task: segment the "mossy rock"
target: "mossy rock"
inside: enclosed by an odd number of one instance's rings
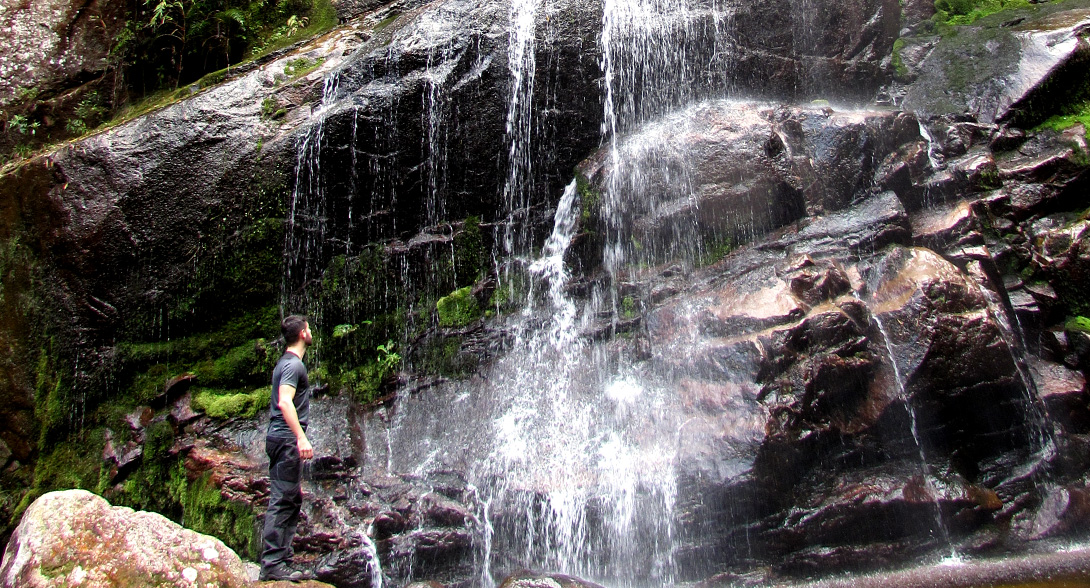
[[[476,300],[471,293],[471,288],[467,286],[459,289],[439,299],[436,304],[440,327],[448,328],[458,328],[466,326],[481,317],[482,313]]]
[[[267,386],[247,392],[229,391],[201,388],[194,390],[190,405],[196,411],[204,413],[210,417],[223,420],[235,418],[252,419],[262,410],[268,407],[271,401],[271,388]]]

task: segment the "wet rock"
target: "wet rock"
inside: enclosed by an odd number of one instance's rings
[[[819,10],[813,10],[807,5],[791,2],[780,10],[770,10],[754,4],[743,4],[735,17],[734,35],[736,45],[731,63],[735,79],[745,81],[746,86],[761,95],[819,98],[829,96],[871,97],[888,75],[881,63],[890,52],[899,32],[901,9],[897,3],[886,0],[865,0],[826,4]],[[798,48],[784,54],[782,47]],[[777,54],[776,60],[767,58]]]
[[[911,217],[914,241],[916,245],[940,252],[955,250],[965,247],[982,245],[984,240],[978,229],[978,220],[972,206],[965,200],[952,205],[937,206],[919,211]]]
[[[707,241],[728,237],[742,243],[802,217],[804,213],[819,214],[845,208],[853,197],[863,196],[871,185],[876,164],[905,141],[918,139],[918,127],[910,117],[872,112],[824,112],[814,109],[763,110],[755,105],[731,103],[710,103],[692,108],[665,121],[644,127],[621,144],[623,168],[612,169],[608,148],[581,164],[581,171],[609,200],[610,189],[626,195],[624,208],[613,205],[623,218],[607,219],[615,229],[622,231],[658,255],[666,255],[695,228]],[[612,173],[623,186],[605,185]],[[769,137],[776,137],[779,148],[769,150]]]
[[[1012,117],[1018,118],[1023,110],[1030,111],[1037,100],[1047,100],[1050,83],[1060,84],[1066,78],[1065,67],[1076,67],[1083,61],[1086,48],[1078,32],[1090,19],[1079,9],[1067,11],[1058,5],[1032,10],[1006,12],[979,21],[973,25],[959,28],[958,34],[943,38],[921,65],[921,75],[909,88],[904,100],[904,109],[931,115],[971,113],[979,122],[990,123]],[[1016,27],[1001,26],[1015,16],[1025,18]]]
[[[465,526],[474,518],[468,509],[463,505],[437,494],[430,494],[421,499],[421,507],[426,518],[441,526]]]
[[[1090,491],[1083,487],[1071,486],[1056,488],[1047,494],[1032,523],[1032,533],[1037,538],[1062,536],[1074,533],[1083,533],[1090,522]]]
[[[177,401],[179,398],[187,393],[197,378],[196,374],[186,373],[168,379],[164,385],[163,392],[154,399],[152,403],[155,408],[161,408]]]
[[[1083,374],[1060,365],[1031,356],[1030,365],[1030,373],[1040,397],[1044,402],[1050,418],[1071,433],[1090,433],[1090,399],[1087,395],[1086,379]]]
[[[1085,167],[1079,159],[1081,153],[1086,153],[1086,143],[1080,125],[1062,133],[1044,132],[1024,143],[1017,150],[1004,153],[997,160],[999,177],[1004,181],[1013,180],[1029,183],[1037,183],[1062,186],[1082,174]],[[1028,207],[1023,204],[1022,208]]]
[[[776,550],[789,549],[793,552],[776,567],[796,573],[820,569],[824,566],[858,567],[864,564],[868,557],[896,560],[895,548],[919,552],[926,548],[917,538],[938,530],[940,509],[949,513],[978,507],[965,486],[951,486],[919,474],[920,465],[909,462],[842,474],[835,486],[821,485],[807,489],[811,502],[798,512],[786,515],[781,527],[770,531],[768,535]]]
[[[524,571],[507,577],[500,584],[500,588],[602,588],[597,584],[571,576],[559,574],[543,574]]]
[[[238,588],[251,585],[239,556],[217,539],[188,530],[155,513],[133,511],[123,507],[112,507],[103,499],[81,489],[49,493],[36,500],[25,512],[5,551],[0,579],[4,586],[30,588],[63,585],[102,587],[114,586],[120,576],[136,584],[156,585],[166,581],[173,584],[195,583]]]
[[[109,470],[109,479],[111,484],[116,484],[122,481],[133,471],[141,465],[143,456],[143,446],[134,440],[130,440],[123,446],[119,448],[115,447],[113,432],[106,430],[106,438],[102,458]]]
[[[375,535],[377,539],[384,539],[399,534],[407,529],[408,523],[405,517],[395,511],[388,511],[377,514],[374,519],[374,523]]]
[[[182,429],[187,425],[199,419],[202,415],[194,410],[191,405],[191,393],[185,392],[171,407],[170,412],[168,417],[170,421],[178,430]]]

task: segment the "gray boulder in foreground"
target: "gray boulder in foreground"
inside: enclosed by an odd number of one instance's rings
[[[105,499],[84,490],[69,490],[48,493],[39,498],[27,509],[6,548],[0,568],[0,586],[7,588],[28,588],[74,586],[88,588],[122,586],[214,586],[228,588],[248,586],[250,582],[241,559],[218,539],[186,529],[159,514],[111,506]]]

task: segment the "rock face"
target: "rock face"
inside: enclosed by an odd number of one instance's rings
[[[122,585],[212,585],[236,588],[250,585],[250,581],[239,557],[217,539],[187,530],[157,514],[110,506],[105,500],[86,491],[71,490],[46,494],[34,502],[26,511],[5,551],[0,576],[3,586],[32,588],[62,586],[104,587]]]

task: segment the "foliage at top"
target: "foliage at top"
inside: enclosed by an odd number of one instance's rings
[[[125,120],[189,95],[188,85],[201,88],[222,82],[233,66],[327,30],[337,25],[336,11],[330,0],[141,0],[133,3],[120,24],[105,33],[112,43],[102,76],[82,86],[60,102],[36,88],[17,88],[18,104],[0,117],[0,164],[12,154],[25,158],[42,146],[85,134],[112,120]]]
[[[1028,7],[1031,3],[1027,0],[936,0],[935,4],[936,14],[935,18],[940,22],[949,25],[967,25],[987,16],[1004,10]]]

